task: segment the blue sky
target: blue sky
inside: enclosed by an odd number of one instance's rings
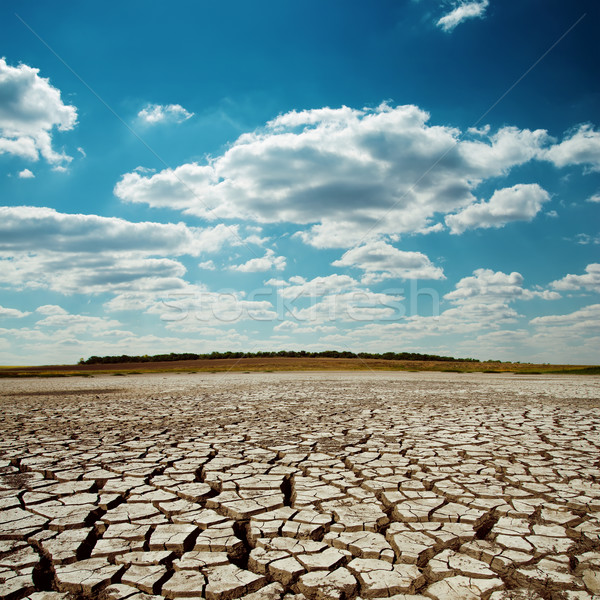
[[[383,0],[370,6],[352,0],[319,2],[117,2],[64,4],[4,0],[0,12],[0,364],[70,363],[91,355],[286,349],[421,352],[501,360],[600,364],[600,50],[597,43],[600,8],[596,1]]]

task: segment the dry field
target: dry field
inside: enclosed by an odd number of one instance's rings
[[[498,599],[586,600],[600,596],[600,376],[380,372],[324,373],[201,373],[47,379],[3,379],[0,383],[0,598],[56,600],[74,597],[141,600],[155,597],[258,600],[351,599],[441,600]]]
[[[0,366],[0,377],[79,376],[103,373],[120,374],[136,374],[158,372],[256,372],[289,371],[422,371],[537,374],[550,373],[600,375],[600,366],[582,365],[559,365],[486,361],[480,362],[454,360],[450,361],[438,361],[330,358],[324,357],[256,357],[248,358],[203,359],[171,361],[85,364],[71,365],[54,365],[19,367]]]

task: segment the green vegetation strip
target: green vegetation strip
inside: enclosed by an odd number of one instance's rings
[[[319,352],[293,351],[263,352],[215,352],[203,354],[185,353],[176,353],[153,355],[131,356],[127,355],[115,356],[92,356],[86,360],[81,359],[78,364],[113,364],[176,361],[254,358],[328,358],[359,359],[432,361],[457,362],[481,362],[477,359],[465,358],[458,358],[426,354],[403,352],[399,353],[387,352],[382,354],[372,353],[355,353],[347,351],[340,352],[332,350]]]

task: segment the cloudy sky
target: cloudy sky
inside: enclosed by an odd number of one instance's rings
[[[0,355],[0,364],[70,363],[91,355],[286,349],[421,352],[501,360],[600,364],[600,85],[599,6],[596,0],[522,0],[380,0],[370,5],[352,0],[287,2],[266,0],[70,3],[6,0],[0,4]]]

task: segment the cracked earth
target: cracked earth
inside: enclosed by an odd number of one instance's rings
[[[204,598],[210,600],[344,600],[390,598],[397,600],[586,600],[600,596],[600,377],[417,373],[230,373],[1,381],[0,401],[0,597],[19,600]]]

